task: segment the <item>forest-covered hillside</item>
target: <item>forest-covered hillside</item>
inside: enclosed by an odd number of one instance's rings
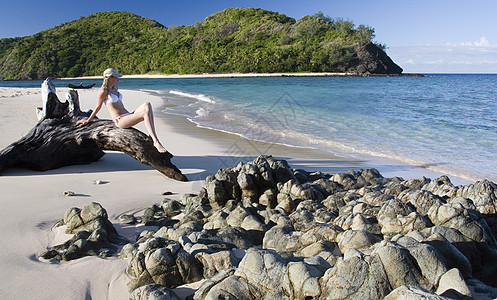
[[[246,8],[230,8],[214,14],[191,26],[172,26],[168,28],[155,21],[126,12],[101,12],[66,23],[30,36],[0,39],[0,80],[41,79],[48,77],[70,77],[100,75],[107,67],[113,67],[125,74],[161,73],[166,74],[291,72],[351,72],[359,74],[397,74],[403,71],[385,53],[382,46],[373,43],[374,29],[365,25],[355,26],[352,22],[328,17],[320,13],[296,20],[285,15],[260,9]]]

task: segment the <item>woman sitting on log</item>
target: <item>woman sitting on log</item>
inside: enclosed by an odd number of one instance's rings
[[[118,90],[117,83],[122,75],[118,73],[115,69],[109,68],[103,72],[104,80],[98,95],[97,104],[93,112],[88,119],[79,120],[77,123],[82,125],[86,124],[92,120],[100,110],[103,104],[105,104],[116,126],[120,128],[129,128],[143,121],[148,132],[153,141],[155,147],[159,152],[163,153],[167,152],[158,139],[155,130],[153,112],[150,102],[146,102],[139,106],[135,111],[130,113],[126,110],[122,101],[122,95]]]

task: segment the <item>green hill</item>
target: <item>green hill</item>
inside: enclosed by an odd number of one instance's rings
[[[125,74],[142,74],[152,72],[169,74],[275,72],[354,72],[360,74],[397,74],[403,71],[385,53],[381,47],[372,43],[374,29],[361,25],[357,27],[349,21],[325,17],[321,13],[296,20],[285,15],[260,9],[246,8],[229,8],[208,17],[203,21],[191,26],[173,26],[167,28],[155,21],[126,12],[105,12],[93,14],[26,37],[0,39],[0,80],[41,79],[48,77],[72,77],[92,75],[100,75],[105,68],[113,67]]]

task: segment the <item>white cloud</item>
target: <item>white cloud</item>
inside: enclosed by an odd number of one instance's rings
[[[486,37],[484,36],[482,36],[478,42],[475,42],[475,46],[480,47],[489,47],[490,45],[490,44]]]
[[[440,46],[433,46],[390,47],[387,53],[392,59],[404,69],[404,73],[497,73],[497,45],[492,45],[484,36],[477,41],[470,43],[463,43]]]
[[[435,60],[427,60],[423,62],[424,64],[431,65],[440,65],[445,63],[444,59],[439,59]]]
[[[490,43],[486,37],[482,35],[478,41],[470,42],[455,42],[457,43],[452,42],[448,42],[447,41],[446,46],[459,47],[497,47],[497,45],[496,44],[492,45]]]
[[[447,63],[451,65],[476,65],[480,64],[480,62],[474,61],[467,61],[459,60],[456,60],[452,61],[448,61]]]

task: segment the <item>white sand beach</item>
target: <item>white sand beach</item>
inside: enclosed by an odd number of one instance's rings
[[[125,273],[128,261],[117,257],[105,259],[88,257],[68,262],[55,263],[39,260],[36,254],[68,237],[53,227],[71,207],[82,207],[92,202],[98,202],[107,210],[110,220],[121,235],[133,241],[144,227],[124,226],[119,224],[118,217],[125,213],[135,213],[161,201],[165,192],[172,192],[171,199],[178,199],[183,193],[198,192],[205,177],[221,168],[235,166],[240,156],[256,156],[261,153],[287,159],[292,167],[333,173],[351,168],[378,168],[385,177],[401,176],[405,178],[436,177],[440,175],[420,167],[415,167],[378,159],[345,160],[332,154],[306,149],[295,148],[251,142],[237,136],[199,128],[180,117],[167,115],[161,112],[163,101],[160,97],[139,91],[122,90],[126,107],[132,110],[144,101],[151,102],[155,110],[157,132],[165,147],[176,156],[171,160],[188,178],[189,182],[180,182],[170,179],[148,166],[141,164],[123,153],[109,152],[99,161],[91,164],[72,166],[44,172],[21,169],[8,169],[0,174],[0,196],[2,208],[0,212],[0,235],[2,239],[2,249],[0,253],[0,299],[128,299],[129,295],[126,286],[129,279]],[[0,88],[0,149],[4,148],[27,133],[37,124],[35,109],[41,104],[40,89]],[[93,109],[98,89],[79,91],[82,110]],[[108,112],[103,108],[99,114],[99,118],[109,118]],[[65,89],[57,89],[58,99],[64,99]],[[66,191],[73,191],[76,196],[66,197],[62,194]],[[143,123],[136,127],[144,132]],[[93,182],[98,180],[105,183],[98,185]],[[453,178],[455,184],[463,182]]]
[[[356,76],[356,73],[347,73],[325,72],[299,72],[297,73],[215,73],[193,74],[140,74],[126,75],[126,78],[212,78],[235,77],[280,77],[284,76],[289,77],[293,76],[304,77],[321,77],[344,76]],[[83,77],[73,78],[75,79],[100,79],[102,76],[85,76]],[[63,78],[66,79],[74,79],[72,78]]]

